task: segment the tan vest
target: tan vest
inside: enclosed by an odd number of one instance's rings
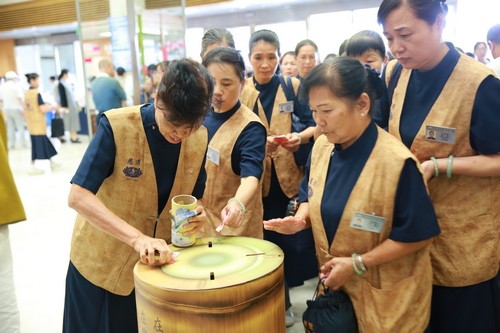
[[[266,197],[269,193],[271,174],[271,163],[274,163],[277,175],[282,191],[290,198],[297,194],[299,186],[303,176],[303,171],[301,167],[297,166],[292,152],[289,151],[278,145],[277,151],[267,154],[265,162],[265,168],[263,180],[263,196]],[[275,135],[281,135],[290,133],[292,121],[291,113],[279,113],[279,104],[287,101],[281,85],[278,88],[275,99],[270,123],[268,122],[262,105],[259,99],[259,91],[255,89],[255,84],[253,78],[249,78],[246,83],[240,97],[241,102],[253,111],[256,102],[258,106],[258,115],[262,122],[266,128],[268,136]],[[297,78],[292,78],[292,82],[295,92],[298,88],[299,82]]]
[[[209,146],[220,152],[219,166],[207,159],[205,167],[207,172],[207,180],[203,200],[208,219],[208,221],[204,228],[203,237],[222,235],[230,235],[263,238],[263,232],[262,221],[263,217],[262,198],[262,181],[259,182],[259,190],[251,202],[246,207],[246,213],[243,221],[241,227],[237,228],[225,227],[219,234],[214,230],[221,222],[220,214],[230,198],[234,197],[240,185],[241,178],[233,172],[232,167],[231,155],[235,144],[239,136],[245,127],[251,122],[257,122],[261,123],[260,119],[250,110],[246,106],[242,105],[219,129],[210,141]]]
[[[373,150],[362,171],[350,195],[343,212],[332,246],[329,248],[320,209],[333,145],[329,143],[323,134],[315,143],[311,157],[311,169],[309,183],[309,208],[317,255],[321,266],[333,257],[349,257],[354,253],[366,253],[387,239],[391,231],[397,187],[402,169],[406,160],[414,157],[403,145],[378,127],[378,138]],[[356,275],[343,286],[352,300],[355,309],[360,332],[423,332],[429,320],[432,283],[431,263],[429,257],[429,247],[412,254],[375,267],[370,267],[363,276]],[[380,234],[350,228],[351,219],[355,212],[372,213],[385,219],[385,224]]]
[[[207,145],[207,129],[202,127],[182,142],[175,180],[167,203],[159,217],[157,216],[158,204],[157,184],[152,160],[140,113],[140,106],[113,110],[105,113],[109,120],[113,130],[116,149],[115,163],[112,175],[105,180],[96,195],[110,210],[146,235],[153,237],[155,224],[157,220],[156,237],[169,241],[171,221],[169,212],[171,208],[171,197],[180,194],[191,194],[201,169]],[[81,274],[92,283],[113,293],[120,295],[129,295],[134,287],[133,268],[140,256],[132,247],[101,231],[86,221],[82,216],[78,214],[73,234],[71,253],[71,260]]]
[[[430,193],[438,218],[441,230],[441,234],[433,240],[431,255],[434,273],[434,283],[438,285],[456,287],[476,284],[493,278],[498,273],[500,257],[500,191],[498,186],[500,177],[473,177],[454,174],[450,180],[444,174],[438,177],[431,179],[428,185]],[[450,155],[457,157],[478,155],[470,145],[470,124],[473,105],[478,87],[487,76],[492,74],[491,70],[462,54],[449,79],[418,132],[410,149],[421,162],[429,160],[431,156],[444,159]],[[389,123],[389,132],[401,140],[399,126],[406,91],[412,70],[403,70],[394,92],[391,110],[392,117]],[[452,145],[438,142],[430,142],[424,139],[426,125],[456,128],[456,143]]]
[[[45,114],[40,108],[38,102],[38,89],[29,89],[25,94],[25,104],[24,113],[27,126],[28,130],[31,135],[46,135],[47,133],[46,127],[47,127]]]
[[[10,167],[8,162],[7,139],[6,128],[4,118],[0,115],[0,190],[0,225],[12,223],[26,220],[26,216]]]

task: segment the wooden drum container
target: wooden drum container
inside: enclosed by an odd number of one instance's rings
[[[224,333],[259,333],[264,332],[285,333],[285,321],[283,253],[279,247],[270,242],[258,239],[245,237],[210,237],[198,239],[191,248],[171,248],[180,253],[176,263],[159,267],[151,267],[138,262],[134,269],[135,287],[139,332],[190,333],[203,332]]]

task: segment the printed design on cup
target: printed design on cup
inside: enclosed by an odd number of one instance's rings
[[[140,177],[143,173],[143,172],[140,167],[141,161],[142,160],[138,159],[129,158],[127,162],[127,166],[123,169],[123,173],[129,178],[136,179]]]
[[[187,247],[193,245],[197,238],[193,235],[185,235],[185,231],[184,229],[185,225],[189,223],[188,219],[196,215],[196,211],[195,210],[197,202],[196,198],[190,195],[176,195],[172,200],[172,209],[171,238],[173,245],[180,247]]]

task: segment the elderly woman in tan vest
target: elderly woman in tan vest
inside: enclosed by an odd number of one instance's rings
[[[208,131],[209,144],[206,164],[207,180],[204,198],[208,221],[204,229],[204,236],[227,235],[233,235],[262,238],[263,234],[262,221],[263,217],[262,198],[262,183],[263,165],[266,149],[266,130],[258,116],[239,101],[239,95],[245,84],[245,63],[239,52],[232,48],[220,47],[208,52],[203,59],[203,65],[207,67],[214,81],[214,98],[212,102],[212,107],[204,123]]]
[[[175,259],[167,243],[170,238],[170,219],[171,199],[178,194],[190,194],[198,198],[197,216],[190,218],[186,234],[196,234],[206,221],[206,216],[200,200],[203,196],[205,181],[204,163],[207,146],[207,131],[201,124],[209,109],[213,91],[213,85],[210,75],[205,67],[191,60],[183,59],[170,62],[162,78],[154,104],[111,110],[104,113],[94,137],[88,148],[78,169],[71,181],[72,185],[68,201],[70,206],[78,212],[72,239],[70,261],[67,276],[63,332],[138,332],[134,287],[133,268],[137,261],[154,266],[172,263]]]
[[[392,53],[398,60],[388,64],[385,76],[392,99],[389,121],[389,132],[404,143],[415,155],[422,166],[428,182],[429,190],[442,232],[433,242],[431,251],[434,279],[431,322],[429,328],[431,332],[498,332],[500,328],[500,283],[499,279],[500,245],[500,82],[490,69],[456,50],[453,44],[443,42],[442,37],[447,9],[445,1],[432,0],[384,0],[381,5],[378,14],[378,21],[382,24]]]
[[[301,187],[300,199],[301,203],[295,216],[265,221],[264,228],[291,235],[312,226],[317,256],[321,266],[320,278],[325,278],[325,285],[334,289],[343,288],[352,299],[360,332],[423,332],[429,321],[432,279],[429,251],[430,239],[440,233],[436,218],[417,160],[408,149],[392,136],[377,126],[370,116],[377,95],[383,83],[374,71],[365,67],[356,58],[338,57],[329,62],[318,65],[302,80],[301,93],[307,98],[317,124],[323,134],[315,142]]]

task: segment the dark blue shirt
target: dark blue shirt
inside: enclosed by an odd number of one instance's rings
[[[263,161],[265,157],[266,147],[266,129],[260,122],[250,122],[243,130],[238,137],[235,143],[231,156],[231,163],[233,172],[242,178],[250,176],[253,176],[260,180],[263,172]],[[207,128],[209,141],[210,142],[219,129],[241,106],[241,102],[239,100],[236,105],[228,111],[223,113],[216,113],[211,109],[204,122],[204,126]]]
[[[160,214],[167,202],[174,182],[180,152],[181,144],[173,144],[168,142],[159,131],[154,116],[154,104],[147,104],[141,107],[141,115],[155,171],[158,193],[158,214]],[[85,153],[81,163],[71,181],[73,183],[83,187],[96,194],[104,180],[113,173],[116,149],[112,128],[107,118],[104,113],[97,130]],[[205,186],[206,176],[205,169],[202,167],[192,194],[199,199],[203,196]]]
[[[375,145],[378,136],[376,124],[372,122],[362,135],[349,147],[341,150],[338,144],[334,149],[334,153],[330,160],[321,207],[321,213],[329,244],[331,244],[341,219],[347,201]],[[396,195],[392,229],[390,233],[389,238],[395,241],[406,242],[415,242],[427,239],[439,234],[439,229],[435,212],[425,186],[422,176],[413,160],[407,159],[401,173]],[[305,175],[302,181],[299,196],[299,202],[307,202],[308,185],[310,170],[310,158],[305,168]]]
[[[270,124],[274,104],[277,91],[280,85],[280,80],[278,76],[274,75],[270,82],[264,84],[260,84],[256,81],[254,76],[255,87],[259,92],[259,99],[266,115],[267,120]],[[299,118],[301,123],[307,127],[316,125],[312,117],[312,114],[308,106],[303,104],[299,102],[300,107],[298,109],[294,107],[293,113]],[[257,102],[253,111],[258,114]],[[292,131],[292,128],[289,129]]]
[[[458,62],[460,55],[452,43],[447,43],[449,51],[439,64],[431,70],[424,72],[413,70],[410,79],[406,94],[401,118],[400,133],[403,142],[406,146],[410,147],[424,121],[441,92]],[[495,154],[500,152],[500,81],[492,75],[482,81],[476,93],[471,117],[470,142],[472,148],[480,154]],[[471,93],[465,90],[464,93]]]

